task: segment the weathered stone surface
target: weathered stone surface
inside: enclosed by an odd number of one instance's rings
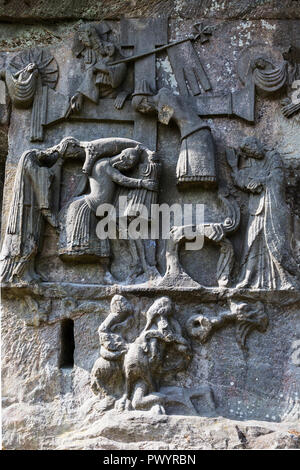
[[[61,443],[58,444],[58,448],[73,448],[77,445],[83,448],[114,449],[148,449],[169,450],[186,449],[198,450],[270,449],[300,449],[299,433],[296,429],[288,430],[283,426],[277,425],[268,427],[264,423],[227,420],[223,418],[187,418],[175,416],[169,417],[154,417],[148,418],[135,411],[133,416],[127,417],[121,425],[118,417],[109,414],[104,418],[95,423],[92,427],[69,436],[61,436]]]
[[[66,445],[81,448],[82,443],[77,443],[77,431],[86,421],[85,431],[89,435],[89,425],[98,433],[97,422],[100,416],[105,416],[105,410],[114,407],[114,401],[108,397],[101,400],[90,391],[90,372],[99,355],[97,329],[108,313],[110,295],[105,301],[75,301],[69,295],[67,302],[53,299],[51,304],[39,300],[34,307],[27,296],[24,300],[4,301],[4,307],[9,307],[3,317],[3,376],[6,377],[3,384],[5,445],[10,448],[53,448]],[[207,426],[221,419],[229,425],[232,420],[238,420],[243,430],[259,419],[263,428],[299,431],[297,397],[299,392],[299,367],[297,366],[297,342],[294,340],[294,347],[291,348],[290,338],[296,338],[297,324],[299,323],[299,303],[289,307],[266,307],[271,323],[265,333],[254,333],[247,339],[248,353],[239,349],[235,339],[235,327],[232,325],[215,333],[211,340],[201,345],[197,338],[192,341],[194,356],[188,370],[169,377],[161,391],[167,398],[165,405],[168,414],[183,414],[185,418],[160,415],[157,419],[160,422],[174,423],[174,429],[182,427],[181,419],[188,425],[191,417],[196,437],[199,430],[197,422],[204,433],[207,420]],[[60,319],[67,315],[74,320],[75,346],[74,369],[59,369],[60,339]],[[191,312],[198,311],[197,297],[187,308],[184,301],[176,302],[178,311],[182,313],[177,318],[183,327]],[[145,448],[155,448],[157,442],[163,442],[162,445],[177,446],[183,445],[179,438],[173,442],[170,433],[166,443],[164,433],[157,424],[158,436],[154,443],[143,439]],[[130,438],[122,431],[122,447],[139,445],[139,429],[129,426]],[[114,443],[113,435],[116,428],[123,426],[123,416],[114,411],[106,411],[113,414],[116,423],[109,435],[103,434],[109,441],[105,441],[112,448],[119,445]],[[146,310],[152,303],[149,299],[131,296],[135,313],[141,304]],[[202,306],[203,314],[213,312],[215,316],[223,307],[219,306],[216,312],[216,302],[207,303]],[[193,445],[207,447],[213,445],[210,439],[203,442],[194,438]],[[294,441],[286,434],[280,445],[292,445]],[[230,428],[237,446],[242,446],[235,434],[235,425]],[[214,444],[216,448],[226,446],[226,438]],[[194,416],[225,416],[226,418],[207,419]],[[111,417],[100,420],[104,427],[111,423]],[[145,412],[143,420],[152,420],[152,412]],[[68,443],[57,438],[68,432]],[[277,441],[265,442],[266,446],[275,446]],[[131,423],[131,412],[123,412]],[[98,438],[88,444],[91,449]],[[213,404],[208,399],[212,392]],[[255,448],[257,442],[249,444]],[[284,420],[281,426],[277,421]],[[205,391],[203,384],[208,384]]]
[[[10,2],[0,5],[1,88],[0,169],[5,177],[2,218],[2,355],[4,447],[10,449],[299,449],[300,345],[300,295],[299,106],[291,102],[293,79],[299,79],[298,36],[300,12],[296,2],[178,2],[33,2]],[[151,209],[142,221],[147,231],[153,216],[151,204],[204,204],[204,219],[197,223],[196,234],[204,237],[204,247],[193,251],[185,247],[189,240],[182,220],[175,222],[169,238],[98,240],[96,207],[105,202],[120,210],[119,195],[127,200],[118,217],[118,234],[125,214],[132,220],[135,203]],[[169,43],[188,36],[188,40],[171,47]]]
[[[10,439],[6,444],[8,448],[36,449],[85,450],[93,449],[104,450],[186,450],[233,450],[256,449],[263,450],[300,449],[299,425],[290,428],[285,425],[255,421],[243,421],[229,420],[222,417],[210,418],[151,415],[136,411],[122,416],[113,412],[109,412],[103,417],[90,416],[83,421],[75,423],[72,430],[63,424],[64,417],[60,417],[61,421],[57,422],[58,416],[54,415],[56,421],[55,425],[44,428],[37,415],[43,411],[36,406],[32,407],[18,406],[11,405],[7,410],[4,423],[7,429],[11,428]],[[68,407],[68,414],[72,415],[72,410]],[[47,435],[41,437],[43,430]]]
[[[86,20],[99,20],[119,17],[120,15],[137,16],[151,16],[166,15],[184,18],[248,19],[272,19],[285,18],[292,19],[299,18],[300,13],[298,4],[293,0],[282,1],[278,0],[257,0],[253,1],[243,0],[174,0],[129,0],[126,4],[121,0],[108,0],[101,2],[90,0],[83,3],[79,0],[75,1],[68,0],[62,3],[56,0],[49,2],[42,0],[33,2],[29,0],[7,0],[0,8],[0,20],[26,20],[30,21],[45,20],[66,20],[82,18]]]

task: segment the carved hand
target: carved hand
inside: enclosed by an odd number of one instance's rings
[[[98,61],[93,68],[93,74],[98,74],[96,73],[100,72],[108,74],[109,72],[109,67],[102,61]]]
[[[123,107],[128,94],[126,91],[124,91],[119,93],[115,100],[114,105],[116,109],[122,109]]]
[[[157,181],[153,180],[142,180],[141,182],[141,186],[146,189],[153,191],[158,191],[158,185]]]
[[[70,103],[71,107],[71,110],[75,112],[79,112],[81,110],[83,102],[83,95],[80,93],[76,93],[76,94],[72,96]]]
[[[256,193],[260,193],[262,190],[262,183],[257,181],[252,180],[247,186],[247,189],[251,191],[252,192]]]
[[[221,241],[224,236],[224,232],[220,224],[208,224],[210,225],[205,225],[204,233],[206,237],[216,242]]]

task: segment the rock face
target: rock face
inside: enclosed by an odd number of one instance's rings
[[[1,21],[24,20],[30,21],[53,20],[51,21],[81,19],[88,20],[99,20],[109,18],[117,18],[122,15],[135,16],[151,16],[168,15],[175,17],[192,19],[197,18],[242,19],[295,19],[300,17],[299,9],[294,0],[287,0],[284,4],[278,0],[258,0],[251,2],[247,0],[227,0],[223,1],[213,0],[181,0],[175,1],[171,0],[129,1],[126,5],[120,0],[107,0],[102,3],[88,0],[83,4],[79,1],[67,1],[63,3],[54,0],[50,3],[44,0],[38,0],[34,2],[27,0],[6,0],[0,9]]]
[[[47,426],[43,427],[37,415],[43,411],[37,406],[16,407],[12,405],[10,411],[5,415],[4,424],[7,430],[11,430],[6,445],[10,448],[76,450],[198,450],[289,449],[299,449],[300,441],[299,431],[283,423],[269,423],[254,420],[248,421],[238,421],[220,417],[170,416],[152,414],[139,411],[124,412],[122,416],[114,411],[110,411],[101,416],[101,411],[93,412],[89,409],[80,414],[80,420],[74,421],[71,428],[67,427],[56,415],[56,424],[50,425],[51,417],[47,414]]]
[[[2,380],[4,448],[9,449],[276,449],[300,448],[300,378],[300,219],[299,188],[300,176],[297,81],[300,77],[299,7],[293,2],[250,2],[115,2],[59,2],[10,2],[0,6],[1,33],[0,38],[0,173],[3,177],[1,268],[2,296]]]

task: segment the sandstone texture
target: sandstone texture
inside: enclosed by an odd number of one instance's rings
[[[300,449],[300,443],[300,115],[291,102],[293,80],[300,80],[300,7],[297,1],[141,0],[74,1],[8,0],[0,2],[0,178],[2,258],[2,389],[3,447],[8,450],[84,449],[115,450],[197,450]],[[109,186],[119,190],[109,196],[113,205],[117,194],[152,199],[160,204],[203,204],[205,208],[201,230],[205,237],[203,249],[186,251],[180,225],[172,240],[148,240],[143,245],[118,238],[110,242],[106,257],[105,248],[87,251],[84,243],[69,248],[80,230],[92,222],[88,166],[96,172],[96,163],[106,157],[108,179],[99,183],[103,194]],[[110,62],[181,39],[195,31],[195,22],[199,36],[174,54],[166,49],[115,71],[119,83],[111,87]],[[36,88],[33,97],[16,106],[18,85],[9,87],[8,74],[22,70]],[[98,47],[82,45],[84,35],[105,41],[110,59],[90,73],[90,64],[101,56]],[[180,187],[180,173],[195,155],[196,163],[190,167],[186,186]],[[245,141],[258,147],[259,158],[245,152]],[[116,156],[125,151],[132,167],[122,167]],[[34,60],[40,65],[37,85],[33,69],[22,69]],[[86,96],[101,83],[99,94],[93,101]],[[259,166],[256,174],[250,174],[249,159]],[[77,141],[63,146],[62,141],[70,135]],[[203,70],[212,87],[204,90]],[[80,110],[71,109],[72,100],[82,105]],[[84,174],[87,179],[78,192]],[[250,253],[245,262],[245,246]],[[119,46],[111,53],[110,44]],[[35,272],[43,278],[30,278]],[[197,93],[194,79],[200,83]]]

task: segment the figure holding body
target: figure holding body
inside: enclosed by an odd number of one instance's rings
[[[236,186],[245,191],[250,193],[249,204],[249,219],[242,257],[242,267],[237,288],[248,287],[258,289],[285,289],[295,286],[295,281],[299,276],[299,268],[292,254],[289,242],[289,211],[285,199],[285,178],[283,164],[280,156],[276,151],[266,149],[254,136],[245,139],[239,150],[239,156],[245,159],[243,168],[239,168],[237,161],[229,161],[233,171],[233,179]]]
[[[121,109],[129,93],[123,90],[121,86],[125,78],[127,71],[127,67],[124,63],[111,66],[109,63],[122,57],[115,44],[107,40],[107,35],[110,30],[104,23],[97,26],[89,25],[81,25],[80,29],[76,36],[73,51],[77,57],[82,57],[85,65],[85,72],[84,79],[74,95],[71,99],[69,112],[79,112],[82,108],[84,97],[97,105],[100,98],[108,97],[115,98],[115,108]]]
[[[59,157],[56,147],[54,147],[44,151],[38,150],[30,150],[23,153],[19,162],[15,179],[12,204],[10,210],[5,236],[1,253],[1,281],[6,282],[23,281],[27,282],[40,281],[42,277],[35,270],[35,257],[41,247],[44,222],[45,220],[56,228],[58,224],[56,215],[52,211],[52,189],[51,184],[54,177],[54,172],[50,169],[57,161]]]
[[[176,123],[180,131],[181,137],[181,144],[179,156],[176,169],[177,183],[179,187],[183,187],[187,185],[198,185],[210,187],[214,187],[216,183],[215,154],[214,143],[210,128],[198,115],[191,102],[186,98],[175,95],[170,89],[162,88],[155,96],[151,91],[147,82],[144,79],[141,84],[141,88],[134,93],[132,103],[134,109],[144,114],[156,112],[160,122],[167,125],[171,119]]]
[[[142,154],[145,150],[138,142],[127,139],[110,138],[87,142],[80,142],[73,138],[65,138],[60,145],[60,150],[64,158],[77,158],[84,159],[83,172],[85,176],[85,183],[80,185],[76,194],[62,210],[60,216],[60,223],[61,227],[59,253],[64,260],[73,259],[80,261],[108,260],[110,256],[110,247],[108,238],[103,240],[98,238],[96,232],[96,226],[99,220],[96,216],[98,206],[105,204],[113,204],[117,187],[122,186],[129,188],[144,188],[153,191],[157,190],[156,182],[126,176],[122,173],[135,167],[139,162]]]

